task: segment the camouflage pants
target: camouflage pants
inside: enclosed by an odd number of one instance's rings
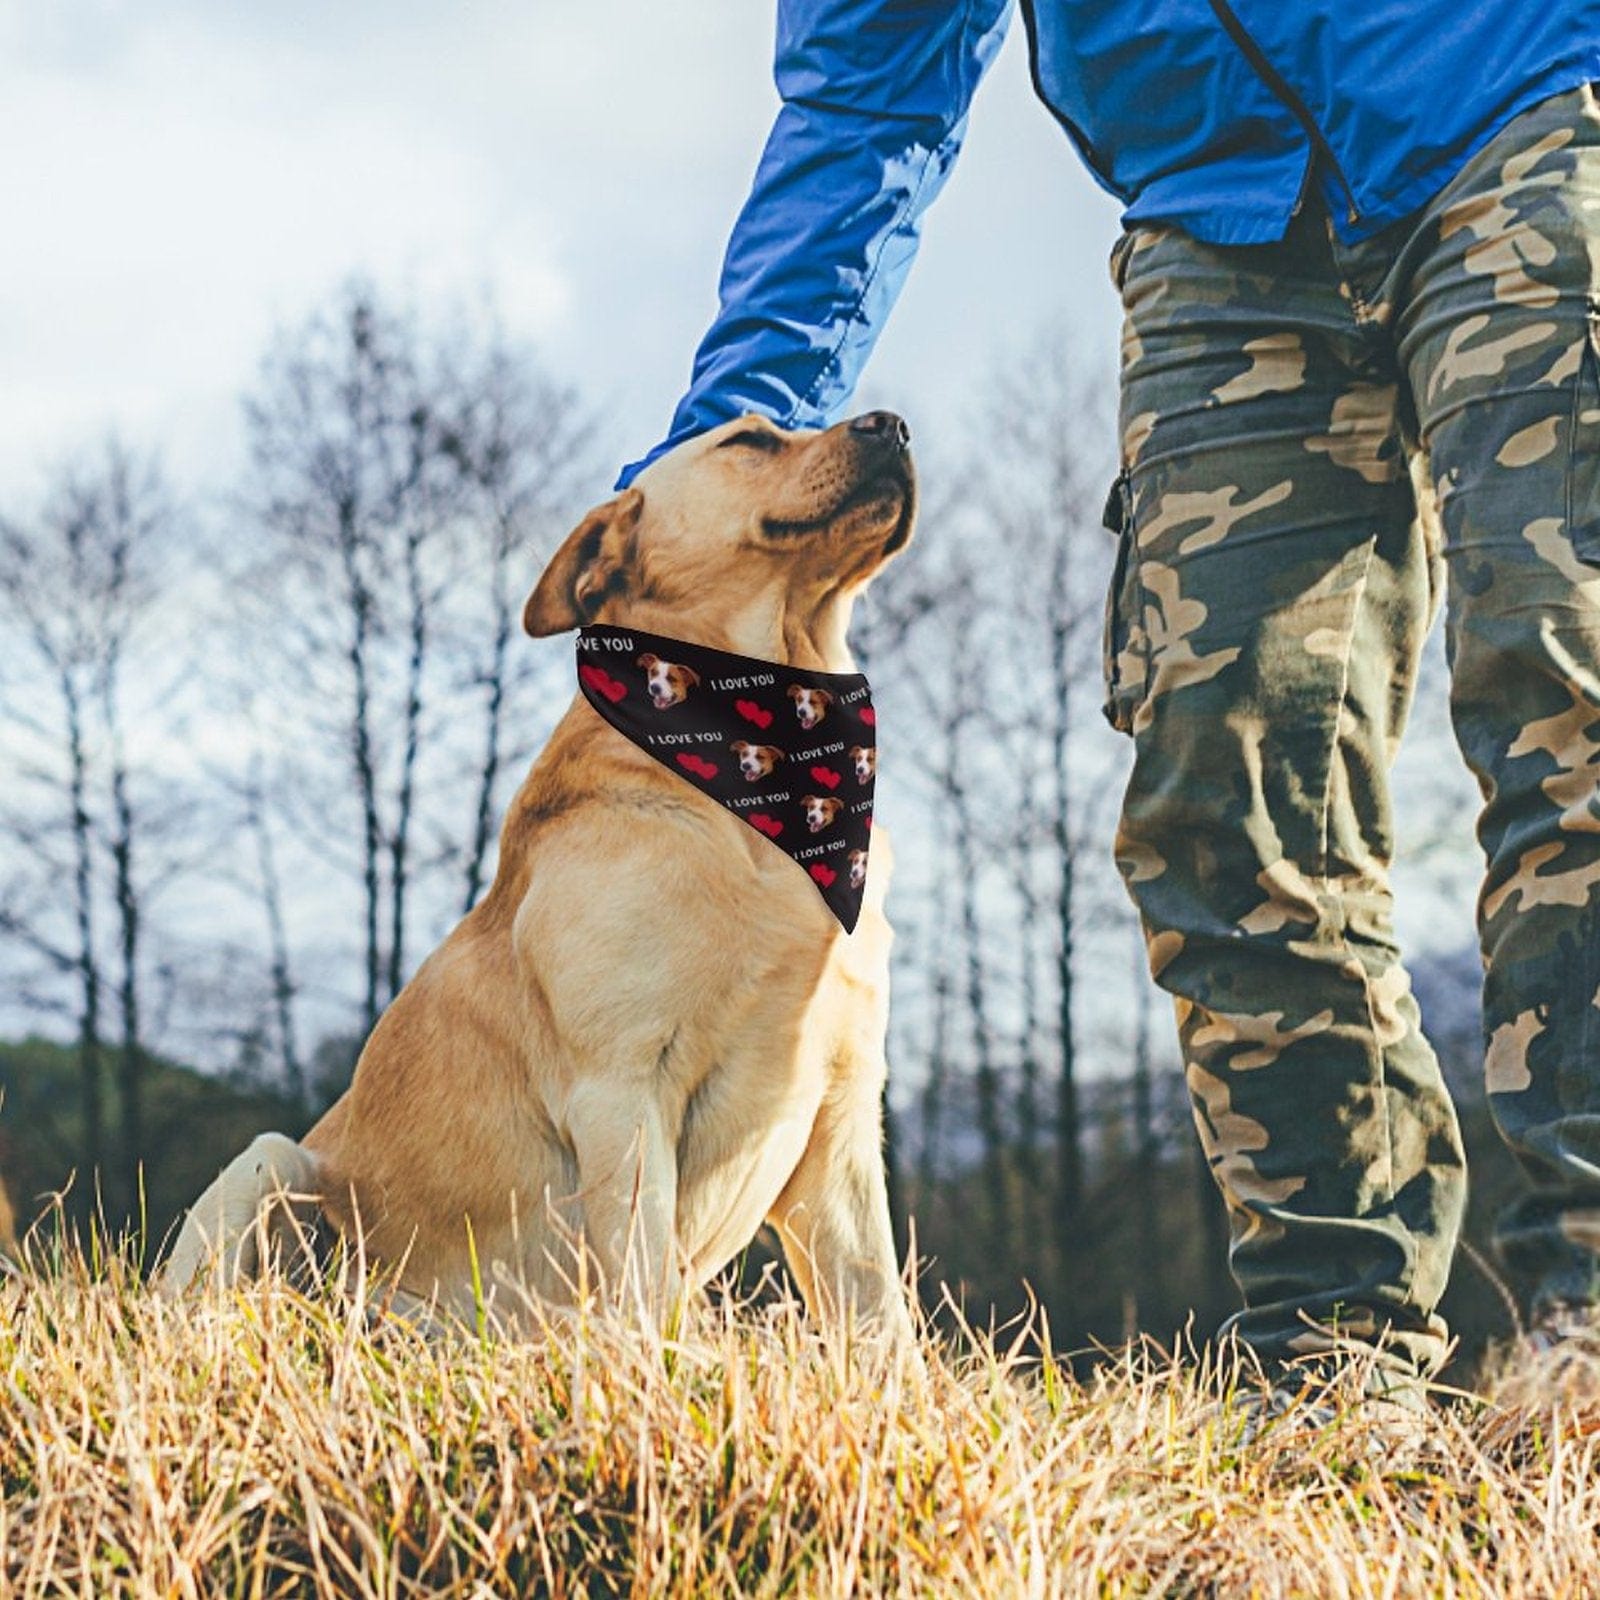
[[[1498,1124],[1533,1181],[1498,1233],[1505,1261],[1537,1278],[1542,1298],[1596,1299],[1600,1198],[1600,106],[1589,88],[1553,98],[1510,123],[1424,211],[1353,247],[1336,242],[1321,207],[1308,202],[1280,244],[1215,249],[1166,227],[1139,227],[1118,242],[1112,270],[1125,304],[1119,564],[1107,620],[1108,712],[1136,741],[1116,858],[1142,915],[1154,977],[1172,992],[1199,1131],[1232,1217],[1231,1263],[1245,1297],[1236,1330],[1270,1359],[1319,1350],[1339,1335],[1383,1339],[1424,1369],[1441,1357],[1445,1331],[1436,1311],[1458,1236],[1466,1179],[1457,1123],[1395,944],[1388,873],[1393,847],[1388,779],[1445,573],[1455,735],[1485,797],[1479,831],[1487,862],[1479,925],[1486,970],[1487,1085]],[[1437,490],[1443,542],[1417,510],[1408,464],[1420,449]]]

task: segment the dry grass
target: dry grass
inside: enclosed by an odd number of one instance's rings
[[[1527,1370],[1490,1385],[1490,1400],[1441,1406],[1417,1452],[1398,1452],[1355,1414],[1325,1433],[1238,1445],[1238,1413],[1217,1412],[1218,1373],[1146,1348],[1122,1353],[1080,1384],[1033,1337],[926,1344],[927,1373],[885,1377],[865,1347],[819,1340],[791,1304],[700,1310],[677,1338],[655,1341],[595,1319],[572,1319],[538,1339],[433,1339],[369,1315],[367,1297],[269,1284],[172,1305],[157,1301],[116,1260],[90,1268],[71,1256],[42,1278],[0,1286],[0,1595],[916,1595],[1510,1595],[1549,1598],[1600,1592],[1600,1486],[1596,1458],[1600,1395],[1592,1370],[1551,1393]]]

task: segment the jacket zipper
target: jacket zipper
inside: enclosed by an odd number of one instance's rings
[[[1133,197],[1112,180],[1110,167],[1075,123],[1061,112],[1045,92],[1040,66],[1035,0],[1019,0],[1027,42],[1030,78],[1037,98],[1071,139],[1081,158],[1108,191],[1126,203]]]
[[[1288,108],[1305,131],[1315,150],[1327,163],[1344,194],[1347,224],[1354,225],[1362,219],[1352,189],[1329,144],[1303,100],[1278,70],[1273,66],[1225,0],[1208,0],[1211,8],[1224,29],[1258,75]],[[1294,210],[1299,211],[1309,185],[1311,167],[1309,163]]]

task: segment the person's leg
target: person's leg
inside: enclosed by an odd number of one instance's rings
[[[1439,487],[1450,575],[1448,637],[1453,667],[1452,708],[1458,739],[1486,797],[1479,828],[1488,871],[1478,909],[1486,975],[1487,1080],[1493,1114],[1535,1185],[1501,1220],[1497,1239],[1505,1263],[1536,1278],[1538,1302],[1600,1300],[1595,1254],[1600,1248],[1600,107],[1586,88],[1548,101],[1509,125],[1431,205],[1413,246],[1399,317],[1400,346]]]
[[[1419,1021],[1393,935],[1387,869],[1392,849],[1388,781],[1433,607],[1430,557],[1414,515],[1386,340],[1364,321],[1336,279],[1322,219],[1303,217],[1282,246],[1218,250],[1168,230],[1143,230],[1117,252],[1124,303],[1123,449],[1132,537],[1108,622],[1111,707],[1136,743],[1117,844],[1118,864],[1140,909],[1155,979],[1173,993],[1197,1125],[1232,1218],[1231,1264],[1246,1304],[1231,1326],[1270,1362],[1328,1349],[1344,1338],[1390,1339],[1397,1354],[1427,1371],[1443,1356],[1446,1330],[1437,1315],[1463,1207],[1463,1162],[1455,1115]]]

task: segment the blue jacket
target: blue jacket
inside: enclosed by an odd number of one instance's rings
[[[1022,0],[1036,88],[1100,183],[1125,204],[1124,222],[1163,221],[1217,245],[1280,239],[1309,184],[1318,185],[1344,238],[1362,238],[1420,208],[1509,118],[1543,98],[1600,76],[1600,0]],[[944,185],[960,148],[970,104],[1008,26],[1011,0],[779,0],[775,79],[783,102],[723,263],[720,312],[696,355],[691,385],[661,446],[624,471],[620,483],[677,441],[751,410],[789,426],[827,426],[842,412],[913,261],[924,212]]]

